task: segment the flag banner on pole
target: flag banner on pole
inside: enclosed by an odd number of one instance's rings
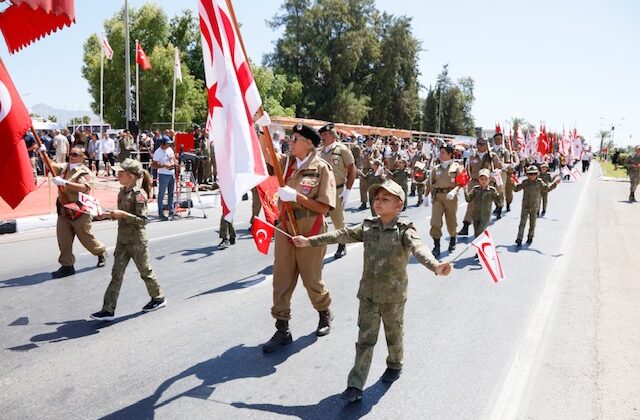
[[[109,43],[107,38],[106,35],[103,35],[102,40],[102,50],[105,56],[108,60],[112,60],[113,56],[113,50]]]
[[[502,187],[504,184],[502,177],[502,170],[500,169],[496,169],[492,171],[491,172],[491,177],[495,182],[497,187]]]
[[[36,188],[30,160],[23,137],[32,126],[32,122],[28,112],[13,83],[4,63],[0,60],[0,180],[0,196],[11,208],[15,209],[29,193]]]
[[[486,270],[494,283],[496,283],[501,280],[505,280],[505,275],[502,268],[501,262],[494,243],[487,229],[470,244],[476,248],[481,264]]]
[[[136,57],[136,61],[140,66],[143,70],[148,70],[152,68],[150,61],[143,49],[141,45],[138,42],[137,46]]]
[[[101,216],[103,213],[102,209],[97,199],[93,196],[79,192],[78,195],[78,202],[80,205],[82,210],[93,216]]]
[[[572,177],[574,181],[577,181],[578,179],[576,175],[576,171],[579,175],[579,170],[578,172],[577,170],[572,172],[568,167],[564,166],[561,170],[562,177],[567,176],[571,179]]]
[[[11,5],[0,14],[0,27],[11,55],[37,40],[67,26],[71,26],[75,21],[74,0],[10,0]]]
[[[174,71],[175,79],[181,82],[182,82],[182,75],[180,57],[180,53],[178,48],[176,46],[175,50]]]
[[[207,126],[209,130],[209,140],[213,145],[215,151],[219,185],[231,214],[235,211],[243,195],[268,177],[267,168],[253,123],[253,117],[261,105],[261,99],[251,72],[248,61],[244,54],[232,16],[224,0],[199,0],[199,11],[204,63],[209,107]]]
[[[255,242],[258,251],[266,255],[268,252],[271,241],[275,233],[274,227],[269,223],[267,223],[258,217],[254,217],[254,220],[252,225],[251,232]]]
[[[279,218],[278,201],[278,192],[279,184],[276,176],[269,176],[267,179],[256,187],[263,210],[265,218],[268,223],[275,224],[275,221]]]
[[[579,169],[578,170],[577,166],[574,166],[572,170],[571,169],[571,174],[573,175],[576,180],[576,181],[582,176]]]

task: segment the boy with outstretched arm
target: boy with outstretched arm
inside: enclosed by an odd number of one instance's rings
[[[374,204],[377,217],[367,218],[359,225],[307,238],[297,235],[293,240],[296,246],[301,247],[338,243],[364,242],[364,261],[358,296],[360,301],[358,322],[359,330],[354,367],[348,376],[348,386],[341,397],[351,403],[362,399],[362,391],[367,378],[380,326],[383,321],[388,349],[387,368],[382,377],[382,382],[391,383],[399,378],[403,363],[403,330],[404,308],[407,296],[407,274],[406,269],[410,255],[414,255],[419,262],[438,275],[448,275],[452,268],[451,263],[440,263],[422,243],[412,223],[398,218],[405,202],[405,193],[398,184],[390,180],[386,180],[381,184],[372,186],[369,190],[370,196],[375,197]]]

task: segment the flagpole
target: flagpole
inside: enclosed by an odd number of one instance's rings
[[[100,84],[100,120],[101,124],[100,131],[100,140],[103,136],[104,116],[103,106],[104,102],[104,44],[104,33],[102,33],[101,45],[100,49],[101,57],[101,61]]]
[[[280,187],[285,187],[285,182],[283,172],[273,145],[271,134],[268,126],[264,126],[263,131],[266,138],[267,148],[268,149],[272,164],[279,182]],[[231,16],[238,38],[240,44],[246,60],[248,63],[249,58],[246,51],[243,40],[231,0],[225,0]],[[298,228],[290,202],[284,202],[283,204],[285,212],[291,224],[292,230],[294,235],[298,235]],[[265,113],[261,104],[258,110],[259,117],[262,117]]]
[[[129,121],[131,121],[132,114],[131,111],[131,97],[130,93],[131,89],[131,80],[130,57],[130,38],[129,21],[128,0],[125,0],[124,13],[125,11],[125,49],[124,47],[125,55],[125,94],[126,108],[125,112],[126,120],[126,128],[129,128]]]
[[[172,118],[171,127],[172,131],[174,130],[175,126],[175,119],[176,97],[176,65],[175,54],[178,54],[178,50],[176,46],[174,53],[174,62],[173,89],[172,110]]]
[[[254,219],[257,219],[266,225],[283,234],[291,239],[293,239],[293,236],[292,236],[283,230],[268,222],[256,216]]]
[[[136,60],[136,120],[139,124],[140,118],[140,110],[139,91],[139,64],[137,58]],[[137,56],[138,47],[139,49],[139,42],[136,38],[135,44],[136,48],[135,50]]]

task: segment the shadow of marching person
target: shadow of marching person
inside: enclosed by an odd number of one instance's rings
[[[340,398],[340,394],[332,395],[313,405],[288,406],[271,404],[248,404],[240,402],[235,402],[230,405],[242,409],[248,409],[262,411],[296,417],[302,420],[329,419],[359,419],[371,412],[372,408],[376,405],[389,389],[390,385],[378,381],[363,391],[363,399],[359,402],[350,404]]]
[[[106,416],[102,419],[119,419],[128,418],[140,420],[155,419],[155,410],[167,405],[182,397],[189,397],[203,399],[209,399],[217,385],[238,379],[251,378],[262,378],[273,374],[277,371],[276,367],[285,362],[288,358],[314,343],[317,339],[315,331],[307,335],[299,337],[290,345],[277,352],[267,354],[262,352],[262,345],[248,347],[243,344],[228,349],[222,355],[203,361],[164,381],[152,395]],[[162,395],[174,384],[181,380],[190,377],[195,377],[203,382],[201,384],[178,394],[161,402]]]

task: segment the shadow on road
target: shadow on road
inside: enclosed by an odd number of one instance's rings
[[[500,245],[496,246],[496,250],[501,248],[504,249],[508,252],[512,253],[525,252],[533,252],[542,255],[548,256],[553,258],[557,258],[563,256],[563,253],[551,255],[548,255],[528,245],[524,244],[520,247],[514,244],[515,245]]]
[[[51,272],[43,272],[6,280],[0,281],[0,289],[3,288],[17,287],[30,286],[41,284],[48,281],[55,280],[64,280],[62,279],[55,279],[51,277]],[[77,270],[75,275],[81,274],[85,272],[90,271],[97,269],[96,267],[87,267]],[[74,277],[71,276],[63,279],[70,279]]]
[[[236,290],[244,289],[261,283],[266,280],[266,276],[273,274],[273,265],[270,265],[257,273],[221,286],[215,288],[189,297],[189,299],[206,295]]]
[[[103,417],[105,419],[134,419],[141,420],[154,418],[156,409],[165,406],[182,397],[189,397],[207,400],[211,397],[217,385],[237,379],[252,378],[262,378],[274,374],[277,366],[285,362],[288,358],[314,343],[316,339],[315,332],[308,335],[297,338],[293,343],[277,352],[270,354],[263,353],[260,345],[247,348],[244,344],[230,348],[221,355],[197,364],[163,382],[152,395],[118,411]],[[200,385],[160,402],[162,396],[172,385],[181,380],[193,376],[202,381]]]
[[[256,410],[285,415],[294,416],[302,420],[329,419],[359,419],[371,412],[372,408],[376,405],[389,389],[389,385],[383,383],[379,381],[363,391],[363,398],[361,402],[352,404],[347,404],[344,400],[340,399],[340,394],[336,394],[328,397],[313,405],[290,406],[286,406],[271,404],[247,404],[240,402],[235,402],[230,405],[238,408]]]

